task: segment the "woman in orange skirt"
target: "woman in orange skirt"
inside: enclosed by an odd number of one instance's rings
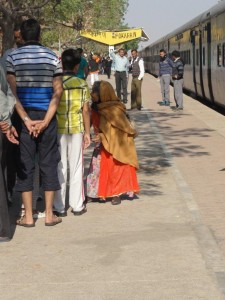
[[[94,139],[100,152],[94,156],[100,158],[95,160],[94,161],[99,166],[93,166],[93,160],[93,158],[87,178],[87,197],[100,198],[102,202],[108,198],[112,198],[112,204],[116,205],[121,203],[120,195],[128,193],[138,193],[140,189],[137,180],[136,169],[138,169],[138,162],[134,139],[136,132],[132,127],[126,115],[126,109],[124,105],[116,95],[113,88],[109,82],[103,81],[99,81],[94,83],[92,91],[92,122],[95,133]],[[96,153],[96,147],[94,153]]]

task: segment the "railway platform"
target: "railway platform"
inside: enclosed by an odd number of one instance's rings
[[[91,203],[87,205],[88,212],[81,216],[73,216],[68,210],[68,215],[62,223],[52,228],[44,227],[44,219],[38,219],[35,228],[13,227],[14,233],[12,242],[0,244],[0,299],[8,300],[12,299],[23,300],[27,299],[116,300],[225,300],[225,203],[224,199],[225,183],[225,120],[223,116],[191,98],[184,95],[184,111],[174,112],[169,107],[159,106],[161,99],[159,80],[146,73],[143,83],[143,109],[139,111],[129,111],[130,116],[137,124],[139,131],[136,143],[140,165],[138,175],[141,191],[137,198],[132,201],[124,200],[120,206],[112,206],[109,201],[105,204]],[[91,156],[92,147],[85,153],[86,169]],[[16,204],[10,209],[11,216],[15,216]],[[109,80],[114,86],[114,76]],[[130,97],[126,108],[130,108]],[[100,79],[107,79],[103,74]],[[171,86],[171,101],[173,92]]]

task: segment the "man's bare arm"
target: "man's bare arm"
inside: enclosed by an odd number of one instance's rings
[[[91,141],[90,140],[90,113],[89,102],[86,102],[83,106],[82,111],[84,126],[85,133],[84,134],[84,147],[85,149],[89,146]]]

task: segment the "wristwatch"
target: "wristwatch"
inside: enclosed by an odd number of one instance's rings
[[[23,118],[23,121],[24,123],[30,119],[26,116],[26,117]]]

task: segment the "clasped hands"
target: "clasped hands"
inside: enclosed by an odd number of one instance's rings
[[[33,120],[29,119],[24,122],[24,123],[28,130],[30,135],[34,135],[32,136],[36,138],[47,128],[48,125],[46,121],[44,120]]]

